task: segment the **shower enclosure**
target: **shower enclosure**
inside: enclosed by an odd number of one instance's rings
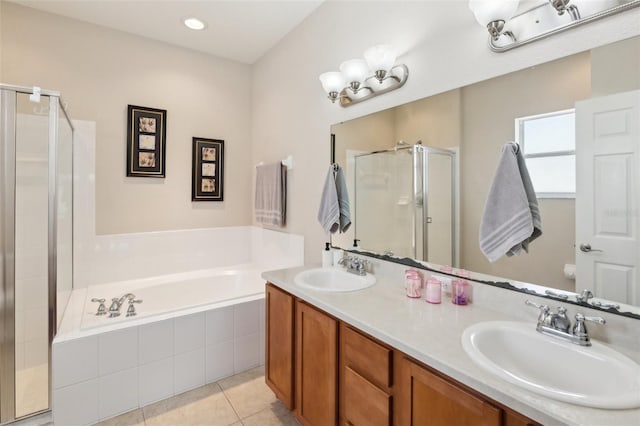
[[[422,145],[399,145],[394,149],[357,155],[355,159],[355,234],[362,249],[423,260],[443,265],[457,266],[458,250],[457,246],[456,209],[457,201],[456,152]]]
[[[73,251],[73,164],[73,127],[57,92],[0,84],[0,423],[5,423],[49,410],[51,406],[51,344],[72,289]]]

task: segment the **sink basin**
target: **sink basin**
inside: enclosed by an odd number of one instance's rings
[[[349,273],[342,269],[334,268],[316,268],[303,271],[297,275],[294,279],[295,284],[301,287],[309,288],[314,290],[330,292],[346,292],[360,290],[372,286],[377,281],[373,275],[368,273],[364,276]]]
[[[479,323],[469,327],[464,332],[462,338],[463,347],[472,360],[484,369],[513,384],[550,398],[579,405],[609,409],[624,409],[640,407],[640,365],[618,352],[602,344],[592,341],[592,347],[583,347],[549,336],[543,335],[535,330],[535,324],[501,321]]]

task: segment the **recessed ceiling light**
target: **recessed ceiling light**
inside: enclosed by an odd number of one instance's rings
[[[185,26],[193,30],[202,30],[206,28],[206,24],[202,21],[198,19],[193,17],[188,17],[190,18],[185,18],[183,21]]]

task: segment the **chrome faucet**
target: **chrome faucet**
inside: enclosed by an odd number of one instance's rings
[[[366,269],[365,271],[366,266],[369,262],[365,259],[362,259],[354,256],[350,256],[345,254],[342,259],[338,260],[338,264],[346,267],[347,272],[362,276],[366,276]]]
[[[127,299],[131,300],[135,299],[135,295],[131,293],[128,293],[119,298],[112,298],[112,302],[109,309],[109,317],[114,318],[112,317],[116,317],[120,315],[120,309],[123,304]]]
[[[603,325],[607,322],[601,317],[589,317],[577,312],[575,316],[576,323],[571,328],[571,322],[566,313],[566,308],[562,307],[558,307],[556,313],[551,313],[550,308],[546,305],[541,305],[526,299],[525,304],[531,306],[538,308],[540,312],[537,323],[536,330],[540,333],[560,338],[582,346],[591,346],[590,338],[584,321],[594,322]]]

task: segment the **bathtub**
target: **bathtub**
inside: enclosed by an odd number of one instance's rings
[[[80,330],[88,330],[98,327],[117,328],[131,322],[138,324],[184,315],[264,298],[264,280],[260,275],[265,269],[249,264],[164,275],[155,277],[89,286],[86,292]],[[143,302],[135,304],[136,315],[127,317],[128,301],[124,302],[120,310],[121,315],[112,318],[108,315],[96,316],[98,304],[91,299],[105,299],[105,306],[108,312],[112,298],[118,298],[128,293],[135,294],[135,299]]]
[[[201,270],[95,285],[73,291],[61,328],[53,343],[53,421],[62,424],[92,424],[264,364],[265,329],[264,324],[264,279],[259,275],[266,269],[250,264],[243,264],[230,267]],[[95,315],[98,304],[91,302],[91,298],[104,298],[107,311],[112,297],[120,297],[128,292],[144,302],[136,305],[137,316],[126,317],[127,301],[121,308],[121,315],[114,318]]]

